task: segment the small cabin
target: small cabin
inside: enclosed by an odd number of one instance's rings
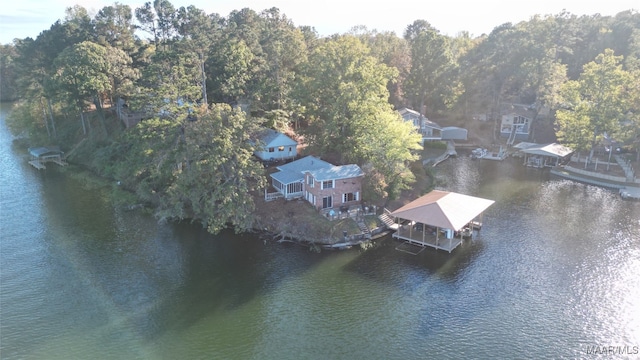
[[[297,155],[297,142],[286,135],[272,129],[264,129],[258,134],[257,139],[259,143],[254,154],[263,161],[278,161],[294,159]]]

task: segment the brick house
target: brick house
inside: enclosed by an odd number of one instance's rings
[[[338,207],[346,207],[360,203],[362,180],[364,174],[360,168],[354,164],[337,166],[304,172],[305,195],[305,199],[318,209],[324,209]]]
[[[312,156],[308,156],[300,159],[277,167],[279,171],[271,174],[273,187],[286,199],[298,198],[302,197],[318,209],[340,208],[360,203],[362,180],[364,173],[359,166],[353,164],[337,166]]]

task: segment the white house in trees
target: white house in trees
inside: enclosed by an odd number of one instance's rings
[[[259,147],[253,154],[264,161],[277,161],[290,159],[294,159],[297,155],[297,142],[286,135],[277,131],[270,129],[264,129],[258,136]]]
[[[442,134],[442,128],[436,123],[430,120],[423,115],[416,111],[411,109],[403,108],[398,111],[404,120],[413,124],[416,130],[423,137],[423,141],[428,140],[441,140]]]

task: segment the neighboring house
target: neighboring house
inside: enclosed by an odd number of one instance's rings
[[[298,198],[302,197],[318,209],[322,209],[346,206],[359,203],[361,199],[361,186],[364,173],[356,164],[337,166],[312,156],[308,156],[303,158],[277,167],[279,171],[271,174],[273,187],[287,199]]]
[[[261,145],[254,153],[257,157],[264,161],[276,161],[290,159],[294,159],[297,155],[297,142],[284,134],[271,129],[264,129],[258,136],[258,140]]]
[[[436,123],[430,120],[418,112],[414,110],[406,108],[403,108],[398,111],[404,120],[412,123],[416,129],[416,131],[423,137],[423,141],[428,140],[441,140],[442,136],[442,128]]]
[[[508,143],[512,144],[516,140],[528,140],[530,137],[532,127],[532,123],[535,117],[535,110],[530,106],[513,104],[506,113],[502,115],[501,120],[500,133],[501,137],[509,138]]]

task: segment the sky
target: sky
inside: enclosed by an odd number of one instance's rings
[[[321,36],[347,32],[355,25],[365,25],[369,30],[392,31],[401,37],[405,28],[414,21],[419,19],[426,20],[443,34],[454,36],[463,31],[467,31],[474,37],[490,32],[496,27],[507,22],[516,23],[529,20],[533,15],[555,15],[565,10],[578,16],[600,14],[604,16],[614,15],[621,11],[630,10],[640,11],[640,2],[636,0],[614,0],[596,1],[574,0],[536,0],[532,1],[490,0],[481,1],[473,0],[390,0],[384,1],[366,0],[205,0],[169,0],[176,8],[193,5],[209,13],[217,13],[226,17],[231,11],[248,7],[258,12],[275,6],[298,26],[305,25],[314,27]],[[117,1],[111,0],[5,0],[0,8],[0,44],[9,44],[16,38],[37,37],[41,32],[48,29],[55,21],[64,19],[66,8],[78,5],[85,7],[92,15],[105,6],[112,5]],[[145,0],[118,0],[119,3],[129,5],[133,9],[143,5]]]

